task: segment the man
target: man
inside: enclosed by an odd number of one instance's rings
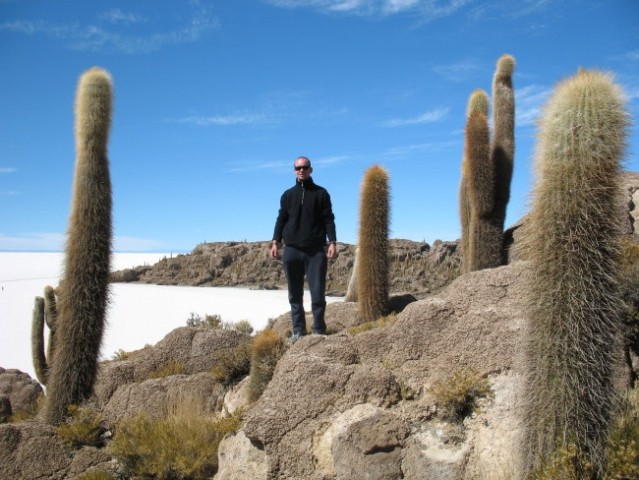
[[[326,190],[313,182],[311,162],[307,157],[302,156],[295,159],[293,172],[296,178],[295,186],[285,191],[281,198],[279,212],[275,225],[270,253],[272,258],[277,258],[279,241],[284,241],[283,264],[288,286],[288,292],[292,321],[292,335],[291,339],[293,343],[306,334],[305,310],[303,305],[304,277],[306,276],[310,292],[313,318],[312,333],[325,334],[326,328],[324,317],[326,305],[325,296],[327,261],[336,257],[336,232],[330,196]],[[327,236],[329,243],[325,251]]]

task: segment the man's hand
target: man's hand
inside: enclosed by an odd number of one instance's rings
[[[334,243],[330,243],[327,250],[327,258],[329,259],[333,259],[337,257],[337,253],[336,246]]]
[[[275,259],[277,258],[278,254],[278,247],[277,242],[272,242],[270,250],[270,256]]]

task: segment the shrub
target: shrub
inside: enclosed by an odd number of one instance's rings
[[[122,349],[120,349],[113,353],[112,360],[117,361],[121,361],[126,360],[130,357],[130,352],[127,352]]]
[[[376,328],[380,328],[385,326],[395,321],[397,313],[393,312],[389,314],[381,317],[374,321],[367,322],[351,327],[347,328],[347,333],[353,336]]]
[[[283,354],[285,350],[284,342],[277,332],[271,329],[262,331],[252,340],[251,347],[249,382],[249,400],[252,402],[257,400],[261,395],[271,379],[278,360]]]
[[[198,409],[184,408],[161,419],[152,419],[143,413],[119,422],[113,441],[109,447],[110,451],[122,464],[127,475],[145,478],[150,477],[163,480],[182,479],[198,480],[211,478],[217,469],[217,452],[219,443],[226,434],[237,431],[241,423],[241,412],[217,418],[206,414]]]
[[[114,480],[114,476],[106,471],[102,470],[93,469],[85,472],[78,476],[76,480]]]
[[[70,415],[65,419],[64,423],[60,424],[56,429],[57,433],[66,441],[75,447],[86,446],[100,446],[103,444],[102,435],[104,431],[101,414],[92,408],[88,407],[80,407],[72,404],[68,409]]]
[[[253,327],[248,320],[244,319],[239,321],[234,324],[234,329],[240,333],[244,333],[245,334],[250,335],[254,332],[254,328]]]
[[[184,364],[173,359],[170,359],[161,367],[156,370],[149,372],[148,377],[150,379],[155,379],[169,377],[167,376],[182,374],[186,372],[186,368]]]
[[[218,357],[216,363],[211,372],[215,379],[227,386],[250,373],[250,347],[248,343],[244,343],[232,348],[227,349],[221,352]]]
[[[462,423],[464,419],[475,411],[478,399],[483,398],[491,398],[495,395],[488,382],[487,378],[482,378],[477,371],[471,369],[469,370],[460,370],[456,372],[450,377],[433,385],[430,392],[434,397],[438,405],[441,409],[442,417],[450,421],[458,423]]]

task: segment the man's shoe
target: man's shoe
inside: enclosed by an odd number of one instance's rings
[[[296,343],[297,339],[298,341],[300,337],[303,336],[302,334],[295,332],[290,337],[292,344]]]

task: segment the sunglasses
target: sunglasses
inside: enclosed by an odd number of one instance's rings
[[[293,168],[297,171],[303,170],[307,170],[311,167],[307,165],[302,165],[300,166],[296,166]]]

